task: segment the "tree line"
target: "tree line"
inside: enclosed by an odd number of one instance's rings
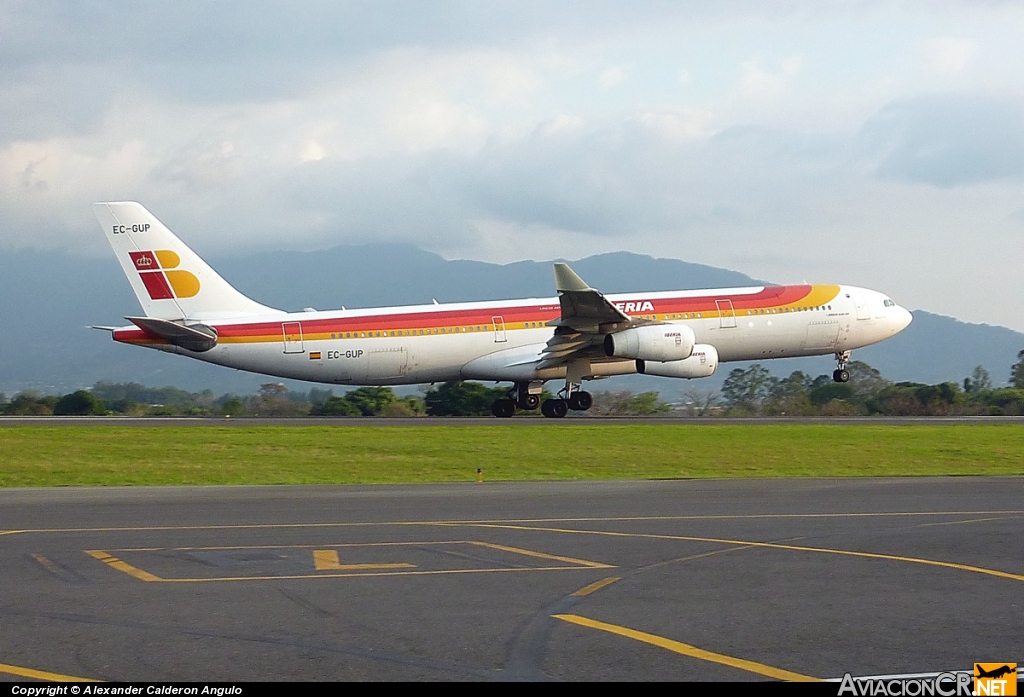
[[[44,395],[26,390],[8,401],[0,392],[0,415],[149,416],[353,417],[468,416],[490,416],[492,401],[508,396],[508,387],[489,387],[481,383],[457,381],[440,384],[421,391],[420,395],[400,396],[388,387],[358,387],[338,396],[329,388],[313,388],[306,392],[294,391],[279,383],[266,383],[253,395],[226,394],[218,396],[209,390],[193,393],[174,387],[151,388],[137,383],[98,382],[90,389],[77,391],[61,396]],[[595,405],[591,413],[613,415],[643,415],[669,412],[670,406],[661,401],[657,392],[634,393],[624,392],[595,392]],[[540,409],[520,414],[540,414]],[[546,389],[541,398],[551,398]]]
[[[1024,349],[1011,369],[1009,387],[995,387],[987,370],[980,365],[962,383],[946,382],[933,385],[911,382],[892,382],[866,363],[854,361],[847,365],[852,377],[848,383],[835,383],[829,375],[810,376],[796,370],[787,377],[775,377],[761,364],[730,370],[719,392],[696,387],[685,390],[685,398],[675,405],[663,402],[658,392],[607,391],[594,393],[594,407],[586,413],[596,415],[646,416],[672,413],[693,417],[726,416],[869,416],[1024,415]],[[489,416],[492,401],[508,396],[508,387],[489,387],[481,383],[456,381],[423,388],[418,395],[400,396],[389,387],[360,387],[336,396],[332,389],[315,387],[306,392],[293,391],[278,383],[265,383],[254,395],[214,394],[210,389],[194,393],[174,387],[151,388],[137,383],[97,382],[92,388],[54,397],[26,390],[9,399],[0,392],[0,415],[243,416],[268,417],[339,416],[350,417],[451,416]],[[543,400],[552,397],[545,389]]]
[[[835,383],[827,374],[812,378],[798,370],[783,379],[773,376],[759,363],[744,369],[736,368],[729,373],[721,390],[721,412],[726,415],[739,416],[974,416],[1024,415],[1024,349],[1011,369],[1009,387],[995,387],[987,370],[979,365],[962,383],[946,382],[932,385],[913,382],[892,382],[883,377],[880,372],[863,362],[855,361],[848,364],[851,377],[848,383]]]

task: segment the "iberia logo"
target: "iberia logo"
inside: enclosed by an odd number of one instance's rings
[[[180,256],[172,250],[158,250],[154,251],[128,252],[152,300],[195,297],[200,289],[200,283],[198,278],[189,271],[175,269],[180,263]]]
[[[994,663],[975,663],[974,668],[974,695],[983,696],[995,695],[1004,696],[1013,696],[1017,694],[1017,663],[1006,664]]]

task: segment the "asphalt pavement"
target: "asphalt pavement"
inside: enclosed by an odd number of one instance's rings
[[[1012,662],[1024,657],[1021,611],[1024,590],[1024,477],[933,478],[516,483],[360,487],[214,487],[9,489],[0,494],[0,678],[23,681],[31,670],[47,675],[110,680],[763,680],[922,673],[971,668],[974,662]]]

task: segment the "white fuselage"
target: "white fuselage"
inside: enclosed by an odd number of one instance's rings
[[[135,327],[115,330],[115,340],[174,352],[212,363],[262,374],[323,383],[359,385],[401,385],[467,379],[502,381],[535,381],[566,377],[566,367],[538,368],[542,350],[556,331],[549,323],[560,317],[558,298],[509,301],[465,303],[324,312],[279,313],[206,321],[219,334],[218,344],[206,352],[193,352],[170,344]],[[607,299],[631,316],[692,329],[697,343],[714,346],[722,362],[841,353],[881,341],[906,328],[912,315],[879,292],[854,287],[805,285],[608,295]],[[636,361],[605,357],[593,360],[586,378],[636,372]]]

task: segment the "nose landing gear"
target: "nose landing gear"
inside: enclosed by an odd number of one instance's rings
[[[847,383],[850,379],[850,374],[847,369],[847,365],[851,355],[851,351],[847,350],[842,352],[836,352],[837,369],[832,374],[833,380],[838,383]]]

